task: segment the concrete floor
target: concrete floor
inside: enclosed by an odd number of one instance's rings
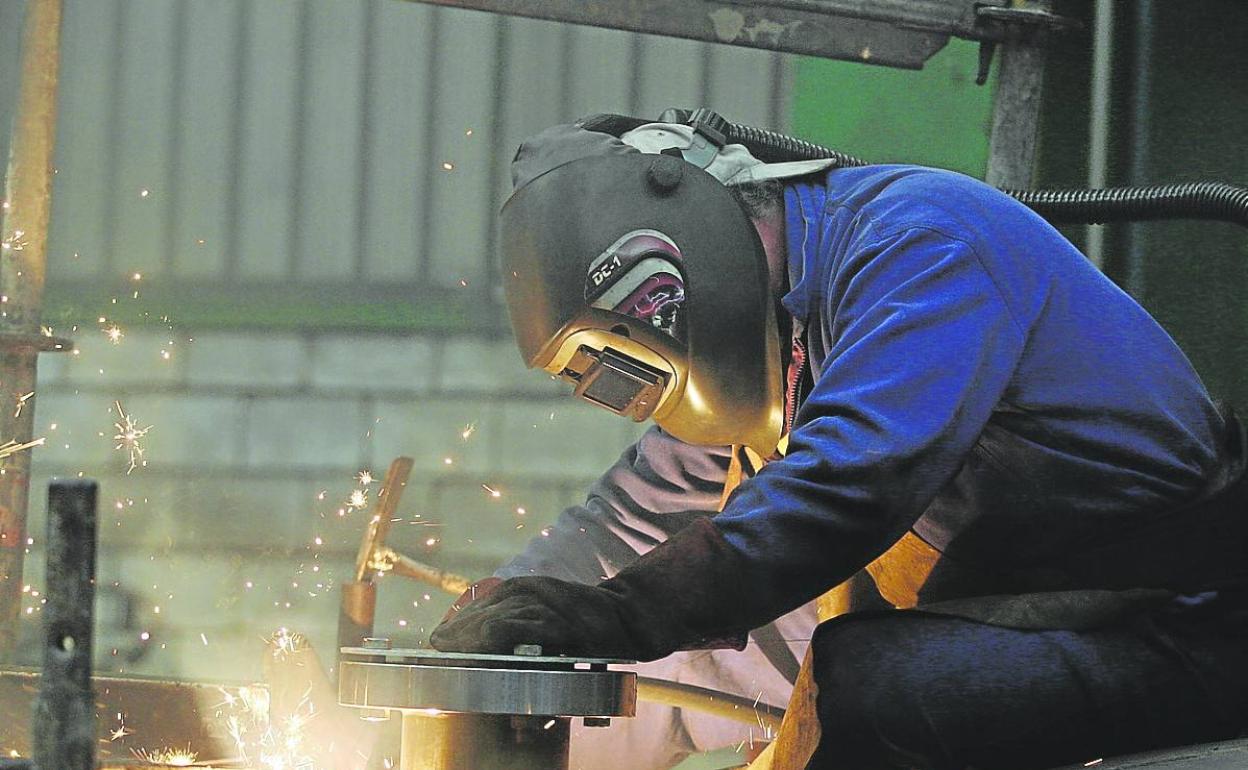
[[[1096,770],[1198,770],[1243,770],[1248,767],[1248,740],[1232,741],[1192,746],[1113,759],[1093,765],[1073,766],[1062,770],[1077,770],[1083,767],[1092,767]]]

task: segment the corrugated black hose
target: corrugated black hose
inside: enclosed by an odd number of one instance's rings
[[[1002,190],[1053,223],[1064,224],[1080,223],[1093,224],[1117,222],[1173,219],[1198,219],[1224,221],[1248,227],[1248,188],[1221,182],[1203,181],[1152,186],[1097,189],[1070,189]],[[729,122],[709,111],[671,110],[659,120],[686,123],[721,134],[726,142],[744,145],[758,159],[768,163],[831,158],[840,167],[864,166],[869,162],[823,146],[777,132]],[[594,115],[579,122],[587,129],[618,135],[651,121],[619,115]]]

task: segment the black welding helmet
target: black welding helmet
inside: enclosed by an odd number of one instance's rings
[[[516,339],[527,366],[540,368],[575,384],[575,395],[639,422],[651,417],[676,438],[698,445],[745,444],[766,457],[774,451],[782,427],[781,355],[765,254],[753,224],[719,179],[678,154],[647,154],[615,137],[576,126],[556,126],[523,143],[513,163],[514,190],[501,213],[501,251],[507,303]]]

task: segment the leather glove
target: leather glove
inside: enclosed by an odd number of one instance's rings
[[[619,658],[646,661],[661,658],[677,650],[722,647],[743,648],[748,630],[741,612],[742,560],[707,517],[701,517],[609,580],[592,587],[545,577],[524,577],[507,580],[487,597],[471,603],[432,632],[430,643],[441,651],[509,654],[520,644],[540,644],[545,654]]]
[[[501,585],[503,580],[497,577],[491,576],[482,579],[475,582],[458,597],[445,613],[440,622],[445,623],[471,603],[484,598],[489,595]]]

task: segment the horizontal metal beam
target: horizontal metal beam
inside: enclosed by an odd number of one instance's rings
[[[739,0],[415,0],[431,4],[750,47],[917,70],[947,44],[950,36],[972,39],[990,39],[995,31],[976,24],[975,7],[986,3],[969,0],[766,0],[750,2]]]

